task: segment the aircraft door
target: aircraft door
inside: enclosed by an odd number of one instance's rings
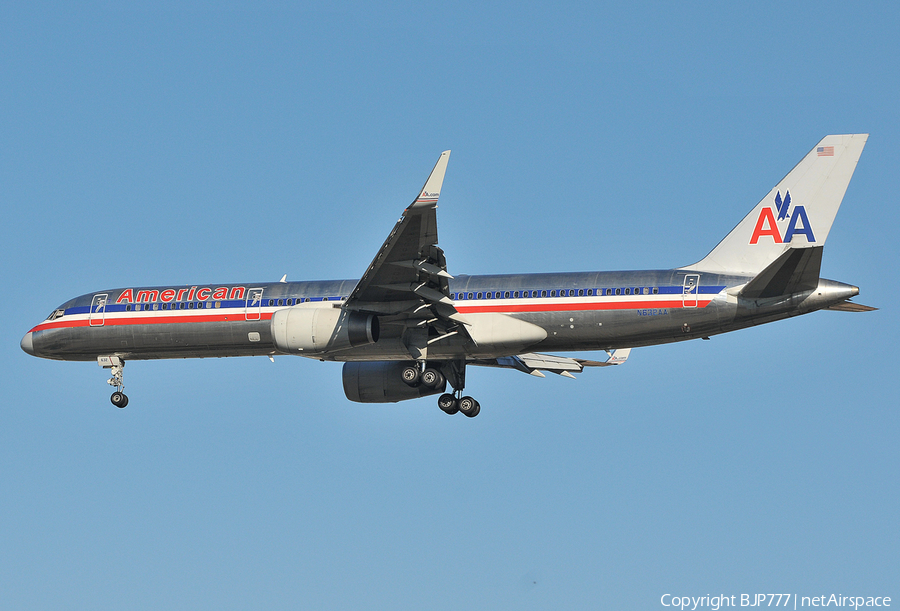
[[[698,307],[699,280],[700,276],[699,274],[687,274],[684,279],[683,292],[683,308],[694,308]]]
[[[250,288],[248,291],[245,306],[245,320],[261,320],[261,315],[262,299],[264,288]]]
[[[103,326],[105,321],[105,310],[108,300],[108,294],[97,294],[93,297],[89,313],[89,326]]]

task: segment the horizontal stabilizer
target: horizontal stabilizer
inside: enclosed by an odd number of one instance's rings
[[[800,292],[813,290],[818,286],[823,247],[819,246],[814,248],[792,249],[786,251],[749,282],[738,294],[742,297],[748,299],[769,298],[789,295]]]
[[[831,306],[824,309],[835,311],[848,312],[866,312],[879,310],[877,308],[856,303],[847,300]]]

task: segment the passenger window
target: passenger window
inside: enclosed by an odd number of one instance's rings
[[[519,298],[519,291],[514,291],[513,294],[514,298]]]
[[[467,299],[471,300],[472,298],[473,300],[473,293],[469,292],[468,294],[467,292]]]
[[[643,289],[643,293],[644,295],[648,295],[650,292],[649,288],[648,287],[644,287]]]
[[[216,301],[214,306],[215,308],[219,308],[221,307],[221,303],[220,301]]]
[[[631,289],[629,288],[625,288],[624,293],[626,295],[630,295],[631,293]]]
[[[126,305],[125,311],[131,311],[132,309],[131,305]]]
[[[578,296],[584,296],[584,291],[583,289],[579,289],[578,292]]]
[[[510,292],[508,291],[507,290],[504,294],[504,298],[508,299],[509,297],[510,299]]]
[[[621,289],[618,288],[614,290],[616,295],[621,295]]]

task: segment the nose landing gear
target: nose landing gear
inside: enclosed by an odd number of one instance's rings
[[[124,375],[123,371],[125,364],[124,360],[116,356],[99,356],[97,364],[106,369],[111,369],[111,378],[106,382],[117,389],[110,398],[112,404],[119,408],[123,408],[127,406],[128,402],[128,397],[124,393]]]

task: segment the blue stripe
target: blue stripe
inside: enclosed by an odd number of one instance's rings
[[[142,307],[142,311],[152,311],[203,310],[241,309],[247,308],[246,300],[217,300],[221,304],[219,308],[204,306],[208,303],[216,302],[208,299],[204,301],[143,302],[139,304],[108,304],[105,309],[105,313],[136,311],[135,305],[143,306],[157,304],[168,303],[173,305],[180,304],[185,304],[184,308],[179,307],[162,310],[148,310]],[[581,298],[606,297],[651,297],[653,293],[645,295],[640,291],[629,295],[624,294],[623,287],[608,287],[613,291],[612,295],[605,295],[606,287],[593,289],[583,289],[593,291],[596,295],[589,295],[577,296]],[[337,302],[341,300],[340,296],[331,296],[309,297],[280,298],[283,303],[289,299],[295,299],[295,305],[306,301],[313,302],[332,301]],[[659,295],[682,295],[684,290],[682,285],[656,287]],[[723,285],[714,286],[699,286],[698,294],[714,295],[722,291],[727,286]],[[65,309],[65,315],[84,314],[90,314],[91,306],[78,306]],[[272,299],[273,305],[269,306],[269,299],[264,297],[262,307],[286,307],[277,305],[279,299]],[[188,308],[187,303],[198,303],[203,304],[201,308]],[[549,292],[555,289],[545,289],[525,289],[519,290],[520,294],[526,291],[539,290],[545,290]],[[482,294],[489,291],[485,289],[478,291],[467,291]],[[619,288],[622,294],[615,295],[615,288]],[[567,299],[572,297],[554,297],[554,299]],[[132,310],[125,309],[130,305]],[[258,308],[256,304],[250,308]]]

